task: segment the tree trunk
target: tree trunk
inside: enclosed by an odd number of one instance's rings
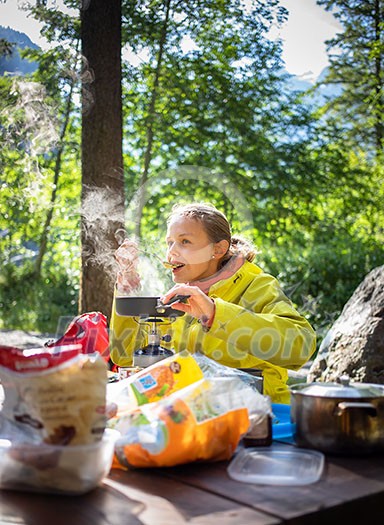
[[[113,254],[118,245],[116,232],[124,227],[124,185],[122,147],[122,104],[121,81],[121,0],[83,0],[83,8],[81,14],[81,28],[82,50],[84,61],[83,81],[82,156],[82,219],[81,230],[82,252],[82,275],[79,302],[80,313],[91,311],[100,311],[110,317],[115,276]]]

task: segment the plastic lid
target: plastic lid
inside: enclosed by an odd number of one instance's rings
[[[324,455],[318,451],[296,448],[290,445],[274,445],[269,448],[264,447],[244,449],[236,455],[228,467],[227,471],[231,478],[241,482],[250,483],[272,485],[305,485],[318,481],[323,471],[324,465]]]

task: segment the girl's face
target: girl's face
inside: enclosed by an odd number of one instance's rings
[[[200,280],[208,277],[217,272],[218,265],[220,258],[219,248],[221,243],[212,243],[202,225],[199,221],[191,218],[181,217],[175,217],[168,226],[166,239],[167,245],[167,259],[170,263],[181,265],[172,270],[174,283],[185,283]]]

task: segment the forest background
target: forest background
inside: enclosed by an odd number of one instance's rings
[[[318,333],[319,343],[358,284],[371,269],[384,263],[383,165],[384,127],[384,0],[317,0],[340,22],[342,29],[328,44],[329,69],[311,90],[298,90],[283,65],[281,41],[267,39],[272,27],[281,25],[289,13],[275,0],[139,0],[64,0],[70,11],[49,7],[44,0],[29,1],[23,7],[42,22],[42,32],[51,44],[48,50],[27,48],[16,50],[36,66],[26,75],[8,75],[5,65],[15,55],[16,45],[4,36],[0,41],[0,130],[2,142],[0,153],[0,328],[54,333],[63,329],[64,323],[79,313],[98,309],[109,317],[116,269],[113,252],[126,234],[137,237],[144,256],[141,262],[149,277],[147,285],[152,294],[159,290],[162,272],[156,261],[163,256],[165,218],[175,202],[210,201],[227,214],[235,232],[250,238],[258,248],[257,264],[277,277],[298,309],[308,317]],[[134,60],[121,57],[121,49],[129,49]]]

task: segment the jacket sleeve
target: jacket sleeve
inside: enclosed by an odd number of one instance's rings
[[[236,359],[244,358],[250,354],[258,359],[269,362],[274,365],[295,370],[300,368],[312,355],[316,347],[316,338],[315,333],[308,321],[295,310],[291,302],[284,294],[277,280],[271,275],[263,273],[256,276],[244,292],[237,304],[212,296],[215,300],[216,308],[215,317],[209,333],[213,336],[226,342],[226,350],[231,358]],[[231,356],[231,352],[237,354]]]

